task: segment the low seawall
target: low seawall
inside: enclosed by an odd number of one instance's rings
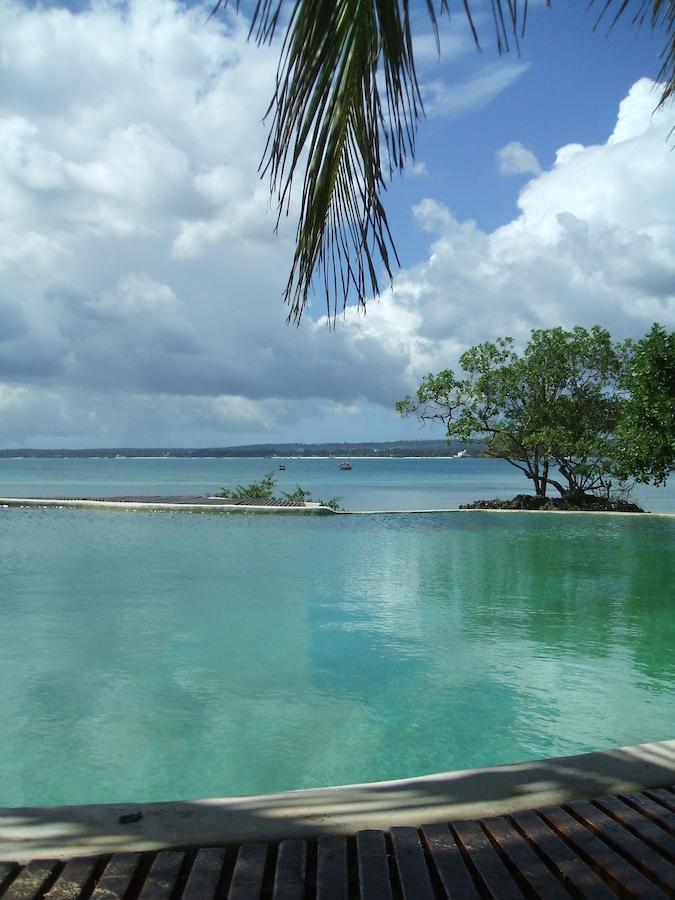
[[[233,504],[214,497],[167,497],[147,498],[26,498],[12,497],[0,498],[0,507],[35,508],[68,508],[134,510],[139,511],[174,511],[191,512],[314,515],[384,516],[391,515],[423,515],[445,513],[526,515],[601,516],[646,517],[675,518],[675,513],[642,513],[619,511],[571,510],[543,510],[452,508],[361,510],[338,510],[312,502],[301,504]]]
[[[108,509],[154,511],[208,512],[307,515],[319,515],[334,514],[334,510],[317,503],[307,502],[303,504],[279,503],[232,504],[215,497],[167,497],[139,498],[121,497],[119,498],[0,498],[0,507],[14,507]]]

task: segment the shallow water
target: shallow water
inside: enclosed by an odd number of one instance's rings
[[[1,509],[0,514],[0,630],[4,668],[0,686],[0,805],[156,800],[240,794],[392,778],[577,752],[675,737],[675,519],[473,513],[295,519],[240,515]]]

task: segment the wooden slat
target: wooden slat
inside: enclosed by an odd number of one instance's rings
[[[573,815],[605,842],[609,844],[628,860],[640,871],[666,891],[675,884],[675,867],[661,855],[620,824],[589,802],[578,802],[568,805]]]
[[[675,812],[675,795],[671,790],[663,789],[655,789],[644,792],[647,796],[655,800],[664,806],[669,810]]]
[[[483,820],[482,825],[497,844],[503,855],[507,857],[518,874],[527,884],[530,892],[541,900],[569,900],[570,894],[563,886],[560,880],[554,876],[550,870],[522,836],[503,816]]]
[[[417,830],[411,827],[393,827],[390,832],[399,879],[400,887],[404,900],[433,900],[434,894],[431,883],[422,845]]]
[[[660,802],[665,804],[670,809],[675,810],[675,785],[671,785],[670,787],[664,788],[656,788],[652,790],[645,791],[646,794],[653,794],[659,798]]]
[[[303,900],[305,893],[306,865],[307,851],[305,842],[300,840],[288,840],[281,842],[278,852],[273,891],[273,900]]]
[[[451,900],[479,900],[479,896],[473,879],[467,867],[456,841],[445,824],[424,826],[421,830],[436,873],[442,885],[446,895]]]
[[[228,900],[258,900],[262,890],[268,849],[266,844],[259,843],[241,844],[237,857],[228,895]]]
[[[96,858],[89,857],[85,858],[75,858],[67,862],[63,870],[59,875],[55,883],[45,895],[45,900],[79,900],[83,895],[85,890],[92,881],[97,862]]]
[[[323,836],[318,840],[317,859],[317,877],[316,892],[317,900],[347,900],[349,893],[347,843],[345,838],[337,836]]]
[[[11,862],[0,862],[0,893],[18,873],[19,868],[18,864]]]
[[[124,898],[133,879],[139,867],[142,858],[141,854],[133,853],[120,853],[112,856],[105,869],[92,895],[92,900],[120,900]]]
[[[594,803],[623,825],[631,830],[661,853],[672,862],[675,862],[675,834],[670,834],[645,815],[641,811],[615,797],[598,798]],[[651,800],[650,804],[655,805]]]
[[[365,830],[357,833],[356,839],[360,894],[361,900],[391,900],[392,896],[387,851],[384,832],[375,830]]]
[[[139,900],[169,900],[176,887],[178,881],[185,856],[183,852],[167,851],[160,851],[156,855],[139,895]]]
[[[510,819],[533,847],[546,858],[563,884],[568,887],[578,896],[588,900],[615,900],[616,895],[598,875],[538,816],[533,812],[524,812],[511,815]]]
[[[583,826],[562,809],[554,808],[541,811],[540,815],[568,841],[571,845],[596,871],[601,872],[615,890],[621,890],[625,896],[642,900],[662,900],[666,895],[643,875],[622,856],[593,834],[591,830]]]
[[[502,859],[492,845],[489,839],[476,822],[462,822],[452,823],[451,827],[456,837],[469,856],[470,860],[489,895],[500,900],[521,900],[523,893],[513,879]]]
[[[43,896],[44,890],[61,864],[55,860],[38,860],[31,862],[23,868],[15,880],[11,883],[3,896],[3,900],[31,900]]]
[[[672,812],[660,803],[657,797],[658,791],[649,791],[639,794],[627,794],[621,798],[626,803],[638,810],[645,816],[657,823],[666,831],[675,836],[675,812]]]
[[[215,897],[220,881],[226,855],[226,851],[222,848],[205,848],[198,851],[192,866],[181,900],[203,900]]]

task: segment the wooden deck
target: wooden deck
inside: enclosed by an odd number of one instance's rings
[[[351,837],[325,836],[315,840],[286,840],[277,845],[250,843],[237,846],[118,854],[61,861],[37,860],[24,865],[0,862],[0,897],[4,900],[115,900],[210,900],[217,897],[232,900],[341,900],[354,897],[364,900],[426,900],[430,898],[456,898],[460,900],[534,898],[542,900],[624,898],[675,898],[675,789],[657,789],[486,819],[416,828],[396,827],[388,831],[364,830]]]

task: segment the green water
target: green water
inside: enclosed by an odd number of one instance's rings
[[[458,768],[488,765],[675,737],[675,520],[662,519],[484,513],[288,519],[242,516],[1,509],[0,514],[0,633],[3,667],[0,682],[0,806],[207,797],[395,778]]]

